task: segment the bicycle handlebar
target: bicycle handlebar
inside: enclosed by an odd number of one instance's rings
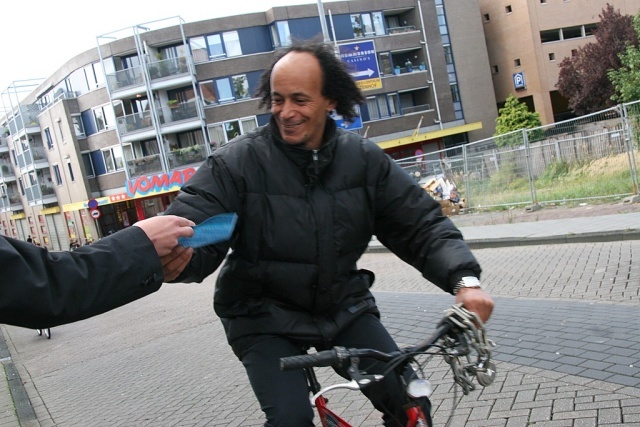
[[[453,324],[443,321],[429,339],[422,342],[416,346],[403,349],[388,353],[372,349],[349,349],[337,346],[329,350],[320,351],[312,354],[305,354],[280,358],[280,370],[290,370],[315,367],[326,367],[330,366],[338,368],[349,366],[351,359],[355,357],[362,358],[373,358],[380,361],[387,362],[400,355],[410,353],[423,351],[434,345],[438,341],[453,329]]]
[[[439,352],[451,367],[455,382],[462,386],[465,395],[475,388],[468,375],[475,376],[481,386],[487,386],[494,382],[496,371],[495,365],[491,360],[491,352],[489,348],[494,343],[486,338],[484,327],[477,315],[467,310],[459,304],[455,304],[447,310],[445,315],[438,325],[434,333],[426,340],[416,345],[388,353],[372,349],[349,349],[337,346],[329,350],[320,351],[312,354],[305,354],[281,358],[280,363],[281,370],[288,370],[318,367],[326,367],[343,368],[355,364],[356,368],[350,375],[357,375],[357,367],[360,358],[372,358],[385,362],[404,360],[409,362],[416,355],[422,353],[437,345]],[[471,361],[472,348],[475,352],[476,360]],[[436,343],[442,340],[441,344]]]

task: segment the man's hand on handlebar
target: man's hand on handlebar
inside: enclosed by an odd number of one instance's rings
[[[477,314],[482,322],[486,323],[489,319],[492,313],[494,306],[494,301],[484,290],[476,288],[461,288],[456,295],[455,303],[461,303],[468,310]]]

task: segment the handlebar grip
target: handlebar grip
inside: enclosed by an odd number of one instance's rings
[[[313,367],[323,367],[327,366],[338,365],[341,359],[337,348],[332,349],[310,354],[306,354],[280,358],[280,370],[289,370]]]

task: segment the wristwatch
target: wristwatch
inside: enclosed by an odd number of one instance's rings
[[[479,279],[473,276],[467,276],[461,278],[459,282],[454,286],[453,291],[453,295],[455,295],[463,288],[469,288],[482,289]]]

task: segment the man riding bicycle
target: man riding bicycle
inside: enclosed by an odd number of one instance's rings
[[[231,242],[195,249],[179,247],[163,259],[166,280],[198,283],[215,271],[232,249],[217,279],[213,305],[223,324],[231,347],[243,364],[266,418],[266,426],[312,426],[314,421],[303,371],[280,372],[279,358],[299,354],[303,347],[328,348],[335,346],[374,348],[388,353],[398,348],[380,321],[379,312],[370,289],[374,280],[373,273],[355,267],[373,235],[396,255],[419,270],[425,278],[445,291],[456,294],[456,300],[485,321],[490,317],[494,302],[479,286],[480,266],[452,222],[444,216],[438,203],[372,141],[338,128],[329,115],[334,110],[348,120],[355,116],[354,106],[365,101],[346,69],[328,44],[310,42],[296,43],[281,52],[261,78],[257,94],[265,105],[270,105],[272,115],[270,123],[232,141],[212,154],[185,185],[166,213],[183,216],[197,223],[222,212],[237,212],[238,222]],[[406,425],[401,379],[390,374],[380,383],[367,388],[365,394],[382,414],[386,426]],[[381,369],[380,363],[368,360],[360,364],[369,374]]]

